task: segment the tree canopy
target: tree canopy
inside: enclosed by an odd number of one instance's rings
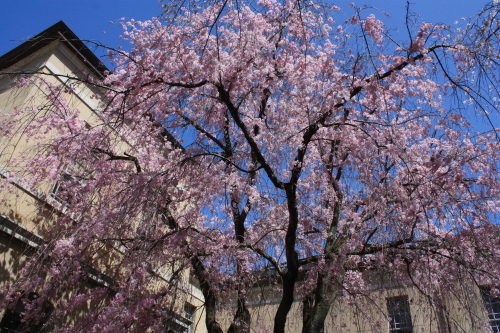
[[[115,282],[112,291],[96,289],[54,305],[56,313],[89,301],[108,300],[86,314],[85,330],[121,332],[143,327],[160,332],[169,315],[167,308],[179,277],[187,270],[197,279],[204,297],[205,324],[209,332],[248,332],[252,320],[247,299],[263,277],[273,275],[279,306],[274,316],[274,333],[283,332],[293,301],[303,300],[303,332],[321,332],[329,312],[341,311],[330,306],[335,299],[365,293],[377,272],[412,285],[430,296],[452,291],[466,282],[497,289],[500,275],[500,231],[497,220],[500,183],[498,168],[500,144],[492,115],[498,111],[499,5],[494,1],[458,31],[447,26],[424,23],[414,27],[408,22],[406,37],[392,36],[381,20],[353,6],[350,19],[338,22],[337,7],[306,1],[261,0],[257,3],[224,0],[199,7],[176,7],[168,21],[124,22],[123,38],[131,43],[132,49],[109,51],[116,68],[98,85],[105,95],[98,121],[87,123],[66,102],[61,87],[47,86],[51,112],[26,107],[3,119],[3,136],[11,135],[5,128],[20,119],[32,119],[22,132],[40,137],[40,143],[31,147],[39,153],[12,161],[23,166],[19,174],[33,186],[59,180],[61,170],[69,165],[73,170],[61,196],[67,203],[65,214],[56,215],[48,243],[25,269],[26,276],[35,276],[39,268],[47,273],[42,279],[20,279],[11,289],[36,290],[46,298],[79,284],[87,266],[104,267]],[[151,288],[161,270],[173,276],[162,288]],[[219,313],[227,306],[232,317],[225,329]],[[110,266],[109,254],[113,249],[122,253]],[[81,323],[67,329],[82,330]]]

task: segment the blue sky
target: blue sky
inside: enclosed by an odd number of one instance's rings
[[[160,3],[156,0],[28,0],[0,0],[0,54],[3,54],[20,44],[22,40],[35,35],[62,19],[79,38],[97,40],[107,45],[116,47],[121,42],[118,37],[122,31],[120,26],[112,21],[117,21],[123,17],[145,20],[161,14]]]
[[[24,40],[40,32],[60,20],[64,21],[75,33],[79,38],[96,40],[112,47],[115,47],[123,43],[118,37],[122,31],[120,25],[113,23],[124,17],[139,20],[146,20],[161,13],[159,0],[5,0],[0,0],[0,54],[3,54],[20,44]],[[477,13],[486,2],[482,0],[411,0],[412,8],[423,20],[428,22],[452,24],[455,20]],[[376,7],[391,15],[390,19],[383,19],[389,26],[397,28],[402,26],[404,19],[406,0],[353,0],[359,6],[366,4]],[[347,16],[353,12],[348,5],[351,0],[329,0],[343,8]]]

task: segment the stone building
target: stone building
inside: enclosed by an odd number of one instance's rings
[[[69,108],[78,109],[82,118],[90,125],[98,121],[101,100],[95,96],[104,96],[100,88],[89,83],[102,79],[108,69],[99,59],[67,26],[64,22],[60,21],[4,55],[0,57],[0,116],[11,114],[19,108],[32,107],[49,112],[51,107],[44,96],[46,92],[43,86],[34,81],[21,87],[16,84],[17,79],[27,79],[35,77],[43,80],[44,84],[72,88],[72,93],[65,96]],[[50,224],[53,216],[66,213],[67,198],[62,194],[67,181],[74,178],[69,170],[61,170],[61,179],[55,183],[33,187],[22,180],[22,167],[13,162],[19,155],[37,153],[30,150],[31,138],[26,138],[20,129],[12,128],[9,134],[0,133],[0,177],[9,183],[9,190],[2,186],[0,209],[0,290],[13,285],[21,276],[21,270],[27,262],[50,237]],[[189,284],[189,280],[186,275],[184,290],[191,290],[190,294],[180,295],[181,302],[165,322],[166,329],[170,332],[189,332],[194,321],[198,321],[202,311],[195,311],[201,303],[202,296],[197,288]],[[1,310],[0,332],[14,332],[26,330],[37,333],[44,323],[23,323],[24,304],[19,301]],[[97,287],[112,289],[114,282],[106,267],[94,267],[89,264],[84,268],[87,275],[81,289]],[[169,280],[169,271],[157,273],[159,282]],[[36,293],[23,294],[20,290],[21,298],[30,301],[36,300]],[[120,257],[120,250],[115,248],[110,250],[107,255],[115,259]],[[74,313],[63,319],[67,323],[77,322],[78,314]],[[49,317],[52,305],[47,303],[44,310]],[[130,145],[124,139],[123,146]],[[43,331],[52,331],[49,327]]]

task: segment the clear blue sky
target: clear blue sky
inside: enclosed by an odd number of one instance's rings
[[[0,0],[0,54],[3,54],[20,44],[23,40],[40,32],[60,20],[64,21],[75,33],[81,39],[97,40],[112,47],[120,45],[121,41],[118,37],[122,31],[120,26],[112,21],[117,21],[122,17],[140,20],[146,20],[161,13],[159,0],[12,0]],[[457,19],[475,14],[485,4],[487,0],[411,0],[413,11],[420,15],[422,19],[427,22],[452,24]],[[347,16],[353,12],[348,5],[352,1],[358,6],[366,4],[376,7],[391,15],[390,19],[383,19],[389,26],[394,27],[402,26],[404,19],[406,0],[329,0],[343,8]]]
[[[110,22],[119,20],[123,17],[144,20],[157,16],[161,13],[159,0],[32,0],[0,0],[0,54],[4,54],[21,43],[25,39],[35,35],[61,20],[65,22],[72,31],[81,39],[97,40],[107,45],[115,47],[121,43],[118,37],[123,31],[118,24]]]

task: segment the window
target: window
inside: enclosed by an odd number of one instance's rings
[[[30,332],[36,333],[37,332],[41,332],[43,324],[47,321],[53,306],[47,301],[43,302],[40,317],[40,319],[36,321],[23,322],[23,318],[25,313],[25,304],[36,301],[38,297],[38,294],[32,292],[27,295],[23,295],[13,304],[6,309],[3,317],[0,323],[0,333]]]
[[[185,311],[184,318],[192,322],[193,320],[194,314],[196,310],[196,308],[195,306],[191,304],[186,302],[184,308],[184,313]]]
[[[195,306],[191,304],[186,302],[184,306],[184,312],[183,316],[173,313],[171,313],[171,317],[168,321],[166,327],[166,333],[189,333],[191,326],[193,322],[193,317],[196,310]]]
[[[73,179],[70,175],[66,173],[62,173],[60,177],[60,180],[55,183],[52,193],[53,198],[59,202],[60,203],[65,203],[70,204],[72,198],[70,194],[68,194],[68,190],[70,187],[70,183]]]
[[[500,333],[500,299],[496,297],[491,296],[489,290],[482,289],[481,292],[484,304],[487,312],[488,318],[493,333]]]
[[[399,296],[397,297],[393,297],[387,298],[387,308],[389,320],[389,333],[413,333],[413,327],[411,317],[409,302],[407,296]]]
[[[85,182],[84,178],[76,175],[76,170],[67,166],[62,169],[60,174],[60,178],[54,186],[52,193],[52,197],[60,203],[63,203],[69,206],[73,200],[74,187],[83,185]]]

